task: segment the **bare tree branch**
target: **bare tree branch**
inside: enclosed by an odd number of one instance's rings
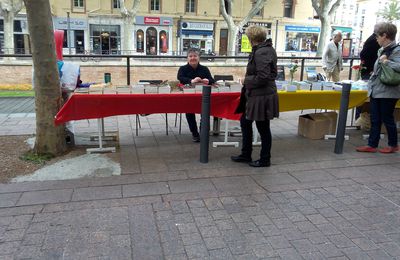
[[[257,1],[253,6],[249,12],[239,24],[240,29],[241,28],[246,24],[264,7],[266,0],[257,0]]]

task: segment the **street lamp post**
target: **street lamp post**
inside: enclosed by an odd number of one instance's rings
[[[277,49],[277,45],[278,31],[279,20],[277,19],[276,18],[275,33],[275,39],[274,48]]]
[[[68,49],[69,55],[71,55],[71,51],[70,36],[70,12],[67,12],[67,39]]]

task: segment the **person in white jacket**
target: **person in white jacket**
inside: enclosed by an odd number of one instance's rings
[[[342,46],[340,43],[342,39],[342,35],[341,31],[335,30],[332,35],[332,39],[325,47],[322,57],[322,67],[324,70],[328,81],[332,81],[336,82],[340,81],[339,75],[341,70],[343,70],[342,50]]]

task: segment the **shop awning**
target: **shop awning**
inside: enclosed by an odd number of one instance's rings
[[[182,34],[187,35],[204,35],[211,36],[213,35],[213,31],[201,30],[182,30]]]
[[[332,26],[333,31],[334,30],[338,30],[344,33],[352,33],[352,28],[350,27],[334,26]]]

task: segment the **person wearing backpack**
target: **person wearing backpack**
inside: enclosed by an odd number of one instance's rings
[[[382,82],[380,76],[383,64],[391,68],[396,72],[400,73],[400,46],[395,41],[397,30],[396,26],[391,23],[384,22],[376,25],[376,38],[378,43],[381,47],[378,52],[378,58],[375,62],[373,72],[368,83],[368,95],[370,99],[370,112],[371,128],[367,146],[356,147],[357,152],[370,152],[393,153],[399,151],[397,130],[394,118],[394,112],[396,104],[400,97],[400,85],[387,85]],[[380,131],[382,123],[384,124],[387,130],[388,138],[388,147],[378,149],[380,135]]]

